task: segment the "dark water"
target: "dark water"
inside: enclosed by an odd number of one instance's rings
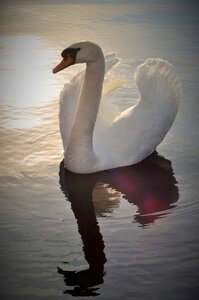
[[[91,296],[103,299],[198,300],[199,288],[198,184],[199,152],[198,123],[198,86],[199,71],[198,60],[199,47],[198,36],[198,1],[157,1],[104,1],[99,3],[95,1],[2,1],[0,13],[1,33],[0,61],[1,109],[0,123],[1,127],[0,186],[1,273],[0,288],[1,299],[71,299],[76,296],[87,298]],[[178,114],[172,128],[164,140],[153,155],[138,165],[87,175],[74,175],[63,168],[63,157],[58,125],[58,95],[65,82],[75,75],[80,67],[72,67],[56,77],[51,74],[51,69],[58,63],[61,50],[71,43],[83,39],[94,41],[101,45],[105,53],[116,52],[122,63],[114,70],[127,80],[127,89],[121,88],[114,95],[115,99],[124,98],[124,108],[134,102],[138,94],[132,80],[134,68],[147,57],[162,57],[174,64],[182,80],[183,95]]]

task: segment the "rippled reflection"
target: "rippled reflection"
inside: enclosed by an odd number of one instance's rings
[[[76,219],[77,219],[78,229],[82,239],[85,258],[89,265],[89,269],[77,272],[73,271],[64,271],[58,267],[58,272],[64,275],[65,279],[64,280],[67,286],[75,286],[74,290],[68,290],[65,292],[75,296],[76,295],[92,296],[97,295],[96,288],[91,288],[97,285],[103,283],[104,270],[104,266],[106,259],[104,252],[104,244],[97,221],[92,200],[92,194],[98,175],[99,174],[78,175],[65,170],[63,160],[60,165],[60,182],[62,191],[71,203],[71,207]]]
[[[173,207],[179,196],[178,189],[170,161],[160,156],[155,153],[137,165],[110,170],[93,174],[82,175],[72,173],[64,168],[63,160],[60,165],[60,181],[61,189],[66,197],[71,203],[72,210],[77,221],[78,229],[82,239],[84,255],[89,266],[88,269],[76,272],[65,270],[58,268],[58,273],[64,275],[64,280],[66,285],[74,288],[68,289],[64,293],[76,296],[95,296],[99,295],[98,286],[103,283],[103,278],[105,274],[104,267],[106,260],[104,249],[105,248],[103,238],[96,217],[112,211],[119,206],[123,193],[127,201],[136,205],[138,209],[136,214],[133,219],[144,227],[152,223],[157,219],[169,213],[169,209]]]
[[[124,195],[125,199],[129,202],[137,206],[137,212],[133,219],[143,227],[153,223],[157,219],[169,213],[171,208],[175,206],[173,203],[177,201],[179,196],[177,184],[170,161],[160,156],[155,151],[155,153],[137,165],[113,170],[104,174],[104,177],[109,185]]]

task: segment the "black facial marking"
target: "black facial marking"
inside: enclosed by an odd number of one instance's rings
[[[75,63],[77,52],[82,48],[67,48],[63,50],[61,54],[61,56],[65,59],[66,59],[68,54],[70,55],[70,56],[74,61]]]

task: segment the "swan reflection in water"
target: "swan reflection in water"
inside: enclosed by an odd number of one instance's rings
[[[105,246],[96,217],[101,216],[108,212],[112,212],[114,208],[119,207],[121,195],[129,202],[137,206],[137,211],[134,220],[144,227],[155,222],[155,220],[169,213],[169,209],[174,207],[174,204],[179,198],[177,183],[172,168],[171,162],[154,152],[151,156],[136,165],[109,170],[92,174],[83,175],[72,173],[64,168],[63,160],[60,165],[60,181],[61,189],[66,197],[71,203],[71,207],[76,218],[83,245],[84,256],[89,266],[88,270],[77,271],[65,271],[58,267],[58,272],[63,275],[66,286],[72,286],[73,290],[66,290],[65,293],[75,296],[94,296],[99,295],[97,285],[102,284],[105,273],[104,266],[106,262],[106,258],[104,250]],[[111,188],[113,192],[113,197],[107,197],[104,191]]]

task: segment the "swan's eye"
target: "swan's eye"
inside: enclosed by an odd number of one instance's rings
[[[68,54],[75,62],[77,53],[81,48],[67,48],[63,50],[61,54],[61,55],[65,61],[68,57]]]

